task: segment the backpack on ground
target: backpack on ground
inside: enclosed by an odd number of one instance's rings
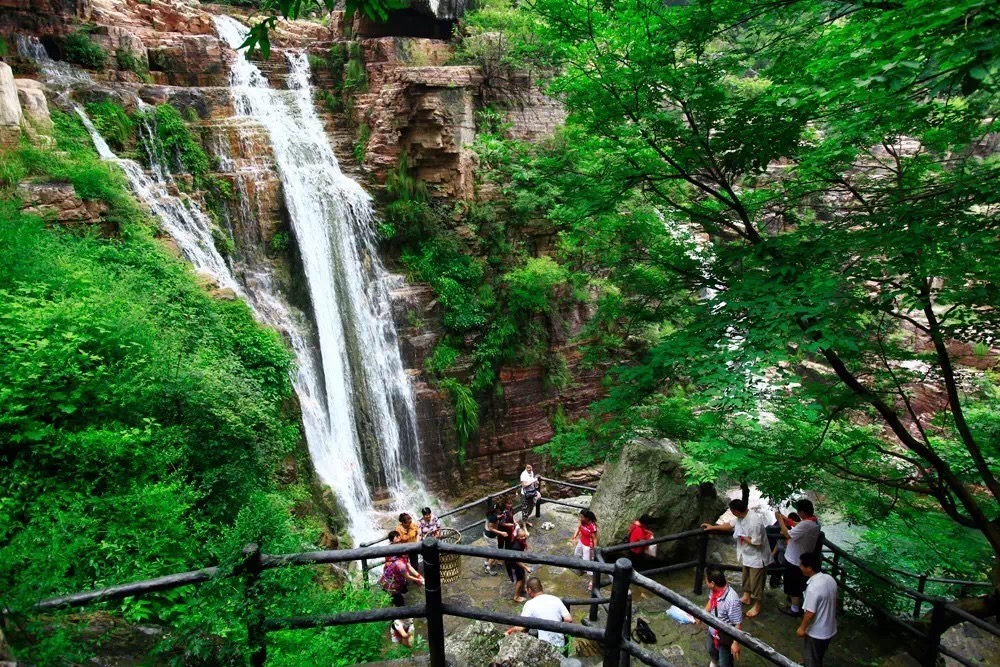
[[[640,643],[653,644],[657,643],[656,635],[644,619],[637,617],[635,621],[635,636]]]

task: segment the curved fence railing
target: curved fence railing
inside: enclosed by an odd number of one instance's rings
[[[627,667],[633,657],[650,666],[671,667],[671,662],[628,639],[632,612],[630,585],[635,585],[680,608],[707,625],[724,631],[747,649],[775,666],[795,667],[799,664],[750,634],[723,623],[684,596],[650,578],[655,575],[694,568],[693,591],[700,595],[707,567],[736,571],[737,566],[708,561],[709,534],[700,528],[638,542],[598,547],[595,561],[486,547],[441,543],[432,538],[419,543],[379,546],[383,540],[352,549],[264,555],[256,544],[245,547],[241,564],[232,570],[210,567],[102,589],[49,598],[34,605],[35,611],[84,606],[154,593],[228,577],[243,577],[247,607],[253,610],[247,622],[251,666],[258,667],[266,662],[268,632],[386,621],[402,618],[426,618],[428,651],[431,667],[445,667],[443,617],[451,616],[551,631],[598,641],[604,646],[604,667]],[[424,579],[424,602],[401,607],[344,612],[340,614],[267,618],[258,599],[260,575],[264,570],[295,566],[359,562],[366,584],[368,570],[389,555],[423,559]],[[593,587],[589,598],[563,600],[569,606],[589,606],[589,621],[599,622],[601,609],[605,609],[604,627],[534,619],[444,602],[442,595],[439,555],[444,554],[554,566],[592,572]],[[949,624],[948,616],[968,622],[993,635],[1000,636],[1000,628],[957,607],[950,600],[913,589],[880,572],[823,537],[823,556],[842,592],[919,640],[924,664],[933,665],[941,654],[967,666],[977,664],[941,645],[940,637]],[[629,558],[618,558],[612,563],[607,560],[630,549],[683,540],[697,540],[696,557],[691,560],[635,572]],[[858,573],[915,602],[912,616],[904,618],[873,599],[856,585]],[[495,498],[520,488],[516,485],[440,514],[445,517],[482,507],[483,515]],[[543,477],[541,482],[593,493],[593,488]],[[578,505],[542,496],[535,507],[536,516],[540,516],[542,504],[550,503],[585,509]],[[939,578],[940,582],[971,588],[984,583]],[[899,571],[892,572],[930,582],[936,578]],[[467,530],[484,524],[484,519],[459,530]],[[610,595],[602,597],[601,588],[611,587]],[[922,605],[928,605],[929,615],[922,616]]]
[[[671,667],[669,662],[628,639],[631,611],[630,585],[636,585],[683,608],[703,623],[728,633],[737,641],[772,664],[784,667],[799,667],[797,663],[750,634],[736,629],[713,616],[679,594],[634,571],[630,560],[622,558],[612,564],[544,554],[440,543],[432,537],[420,543],[274,555],[262,554],[257,545],[247,545],[241,565],[231,571],[209,568],[97,590],[45,599],[34,606],[37,611],[83,606],[199,584],[220,577],[243,577],[245,594],[250,607],[263,608],[255,603],[261,572],[272,568],[341,563],[391,556],[421,556],[424,572],[424,602],[401,607],[352,611],[329,615],[269,618],[260,613],[250,614],[247,630],[251,654],[250,665],[262,667],[267,659],[267,633],[280,630],[295,630],[414,618],[426,618],[428,651],[431,667],[445,667],[443,617],[450,616],[520,626],[530,629],[550,631],[598,641],[604,646],[604,667],[621,667],[629,664],[632,657],[655,667]],[[604,627],[536,619],[443,602],[440,573],[440,556],[443,552],[473,557],[586,570],[597,576],[610,576],[610,596],[564,600],[571,606],[589,605],[596,616],[598,606],[607,606]]]

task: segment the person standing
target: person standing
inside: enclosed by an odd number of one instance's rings
[[[498,548],[503,549],[508,548],[516,533],[517,525],[514,518],[513,502],[509,496],[503,499],[503,509],[498,518],[499,529],[504,533],[503,537],[498,537]]]
[[[497,542],[497,548],[503,548],[501,545],[501,539],[506,539],[506,533],[499,528],[499,516],[496,508],[491,502],[487,510],[483,536],[488,540]],[[484,563],[485,574],[492,575],[498,574],[492,568],[500,562],[494,559],[486,559]]]
[[[742,630],[743,611],[738,594],[728,584],[724,574],[720,571],[712,570],[706,573],[706,584],[710,592],[709,599],[704,609],[713,616],[737,629]],[[731,636],[710,627],[707,642],[708,650],[713,667],[734,667],[734,662],[739,659],[740,646]]]
[[[531,570],[529,566],[518,561],[509,560],[505,562],[505,568],[511,581],[515,585],[513,601],[521,603],[527,600],[523,596],[527,575]],[[518,528],[514,539],[509,542],[508,549],[522,552],[527,551],[527,541],[530,533],[522,526]]]
[[[733,522],[713,525],[709,524],[702,524],[702,528],[708,532],[725,532],[732,530],[737,546],[737,561],[742,567],[743,594],[740,600],[742,604],[752,605],[745,615],[751,619],[760,613],[763,600],[767,567],[772,561],[764,520],[758,512],[751,512],[743,499],[732,499],[729,504],[729,509],[735,518]]]
[[[806,580],[799,567],[802,555],[814,551],[819,540],[820,528],[817,517],[815,516],[813,503],[807,499],[800,499],[793,504],[802,520],[789,529],[787,518],[780,512],[776,512],[782,535],[788,541],[785,553],[786,566],[783,589],[790,599],[790,606],[781,608],[782,613],[797,617],[802,615],[801,604],[806,585]]]
[[[598,542],[598,529],[596,516],[593,511],[588,509],[580,511],[578,528],[571,539],[571,543],[575,542],[574,556],[587,561],[595,561],[595,553]],[[588,591],[592,589],[593,583],[591,580],[588,584]],[[577,573],[583,574],[584,570]]]
[[[804,613],[796,634],[804,639],[804,667],[822,667],[824,655],[837,631],[836,618],[837,596],[837,581],[831,576],[821,572],[822,556],[814,551],[801,554],[799,567],[807,581],[803,606]]]
[[[533,468],[531,464],[526,464],[525,468],[522,472],[520,476],[522,499],[522,519],[529,528],[533,525],[527,521],[534,509],[539,493],[539,478],[533,474]]]
[[[526,588],[529,599],[525,604],[521,612],[522,617],[553,621],[572,622],[572,616],[560,598],[544,593],[542,583],[536,576],[527,580]],[[539,630],[538,639],[549,643],[559,649],[563,648],[565,644],[565,636],[561,633]],[[509,635],[516,632],[523,632],[527,629],[522,626],[516,626],[508,629],[504,634]]]

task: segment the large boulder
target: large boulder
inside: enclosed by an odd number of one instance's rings
[[[547,642],[538,639],[525,633],[515,633],[502,639],[495,661],[500,663],[509,662],[511,667],[560,667],[562,656],[559,650]]]
[[[477,621],[463,628],[445,639],[445,650],[450,667],[482,667],[491,663],[498,651],[500,642],[504,637],[503,632],[493,624]]]
[[[4,62],[0,62],[0,146],[15,144],[20,136],[20,127],[22,119],[22,112],[17,90],[11,67]]]
[[[689,485],[686,481],[682,465],[683,453],[668,440],[636,439],[625,445],[617,461],[609,462],[599,483],[590,508],[596,513],[601,530],[601,542],[605,545],[619,543],[629,530],[630,524],[642,514],[648,514],[654,519],[651,528],[657,537],[697,528],[702,522],[714,522],[727,506],[723,495],[712,485]],[[694,554],[695,540],[680,540],[659,544],[657,552],[658,559],[673,561]]]

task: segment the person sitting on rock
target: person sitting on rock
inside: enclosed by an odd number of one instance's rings
[[[529,599],[525,604],[521,612],[522,617],[553,621],[571,623],[573,618],[561,599],[553,595],[544,593],[542,582],[536,577],[532,577],[525,583]],[[540,640],[547,642],[561,650],[565,644],[565,636],[561,633],[539,630],[537,635]],[[509,635],[516,632],[525,632],[526,628],[522,626],[516,626],[508,629],[505,634]]]
[[[421,539],[429,537],[438,537],[442,528],[440,521],[432,512],[430,507],[424,507],[421,511],[422,517],[418,523],[419,534]]]
[[[417,525],[412,521],[412,517],[406,513],[399,514],[399,525],[397,525],[396,530],[400,537],[399,541],[405,543],[417,542],[419,538],[419,531]]]

